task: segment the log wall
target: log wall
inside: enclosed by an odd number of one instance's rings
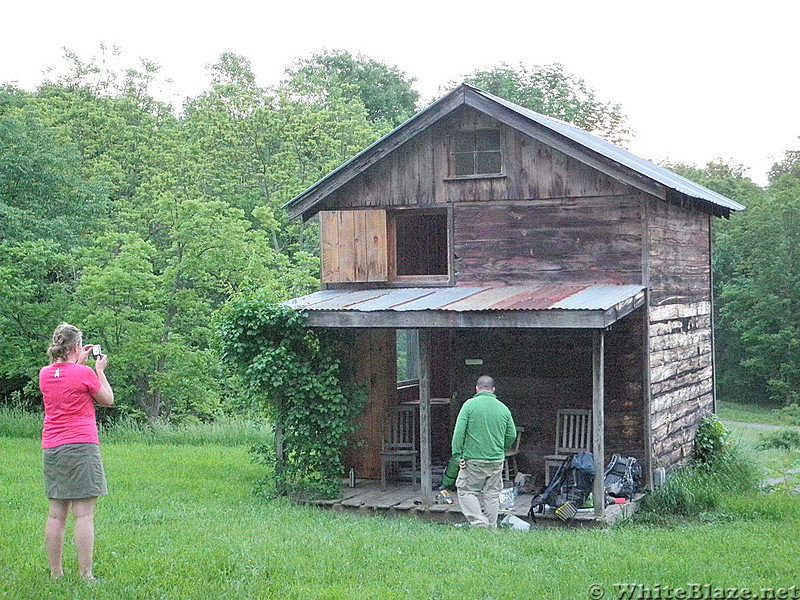
[[[650,289],[649,326],[651,421],[654,466],[672,466],[682,463],[692,455],[695,432],[703,416],[713,410],[714,396],[711,302],[710,215],[683,207],[653,199],[648,203],[649,269]]]

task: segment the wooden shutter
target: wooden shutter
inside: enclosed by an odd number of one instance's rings
[[[386,281],[388,276],[387,225],[386,210],[366,210],[320,211],[320,234],[323,283],[369,282]]]

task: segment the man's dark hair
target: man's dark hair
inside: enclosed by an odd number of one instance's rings
[[[494,389],[495,385],[493,378],[489,376],[484,375],[479,377],[476,383],[476,388],[481,391],[490,391],[490,392]]]

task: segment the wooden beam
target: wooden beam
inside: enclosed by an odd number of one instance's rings
[[[423,504],[427,506],[431,505],[433,500],[432,487],[431,442],[430,432],[431,428],[430,385],[431,359],[430,331],[425,329],[418,329],[419,368],[419,413],[420,425],[419,429],[420,441],[421,489]]]
[[[605,465],[604,452],[604,332],[601,328],[593,332],[593,353],[592,368],[593,390],[593,440],[592,449],[596,471],[593,485],[594,514],[597,519],[602,519],[604,514],[604,503],[605,499],[604,486],[604,469]]]
[[[642,344],[644,354],[643,384],[644,418],[644,430],[645,484],[649,490],[653,490],[653,445],[652,386],[651,342],[651,331],[649,289],[647,295],[646,309],[643,316],[644,322],[644,332]]]
[[[309,325],[319,327],[406,328],[533,328],[590,329],[606,328],[627,315],[639,306],[638,300],[625,306],[623,310],[564,310],[554,309],[538,311],[530,310],[453,311],[437,311],[433,310],[417,311],[386,310],[381,311],[333,310],[329,311],[317,310],[306,310]]]

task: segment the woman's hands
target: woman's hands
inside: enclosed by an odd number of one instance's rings
[[[95,370],[99,373],[105,370],[107,363],[107,355],[101,354],[95,358]]]
[[[88,358],[91,353],[93,345],[89,344],[83,346],[79,349],[77,358],[75,362],[80,365],[85,365]]]

